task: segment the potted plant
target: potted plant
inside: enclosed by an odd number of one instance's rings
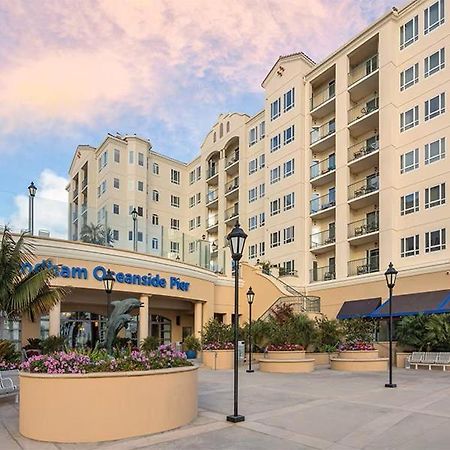
[[[307,352],[307,356],[313,358],[317,364],[329,364],[330,360],[330,356],[335,356],[338,347],[343,335],[341,324],[336,320],[330,320],[325,316],[315,319],[315,335],[311,350]]]
[[[201,350],[201,344],[199,339],[192,335],[188,335],[184,340],[183,344],[183,348],[186,354],[188,360],[189,359],[193,359],[197,357],[197,351]]]
[[[225,324],[214,319],[210,319],[204,327],[202,334],[203,363],[205,366],[215,370],[222,369],[231,369],[233,366],[233,351],[234,347],[233,340],[233,330],[231,325]]]

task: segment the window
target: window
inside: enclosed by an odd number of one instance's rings
[[[250,147],[255,144],[256,144],[257,140],[257,127],[256,127],[249,129],[249,147]]]
[[[273,248],[277,247],[281,245],[280,232],[281,231],[275,231],[277,232],[272,232],[270,235],[270,247]]]
[[[171,170],[171,183],[179,185],[180,183],[180,173],[178,170],[172,169]]]
[[[216,131],[215,133],[214,131],[213,136],[213,142],[215,143],[217,139]]]
[[[143,232],[138,231],[137,236],[137,241],[139,242],[143,242]]]
[[[427,165],[445,158],[445,137],[440,139],[439,139],[425,145],[425,164]]]
[[[98,171],[100,172],[107,164],[108,156],[108,152],[106,151],[102,153],[98,161]]]
[[[249,230],[253,230],[257,228],[257,217],[256,215],[251,217],[248,220],[249,226]]]
[[[195,219],[190,219],[189,222],[189,229],[190,231],[194,229],[195,227]]]
[[[201,166],[198,166],[196,169],[196,178],[198,182],[201,178]]]
[[[179,208],[180,206],[180,198],[179,196],[171,195],[171,206],[174,207]]]
[[[194,253],[196,250],[196,243],[194,240],[193,242],[189,242],[188,249],[189,253]]]
[[[265,154],[261,154],[259,157],[259,169],[261,169],[265,167]]]
[[[425,189],[425,207],[426,209],[444,204],[445,204],[445,183],[444,183]]]
[[[144,185],[143,181],[138,181],[137,184],[137,190],[143,192],[144,190]]]
[[[270,202],[270,215],[272,216],[276,215],[280,213],[281,209],[280,205],[281,205],[280,199],[277,199]]]
[[[143,207],[139,206],[137,208],[138,216],[143,217]]]
[[[259,133],[260,139],[263,139],[265,136],[265,121],[262,121],[259,125]]]
[[[440,229],[433,231],[425,233],[425,252],[432,252],[446,249],[446,229]]]
[[[190,197],[189,198],[189,208],[191,208],[195,206],[195,195]]]
[[[152,193],[152,200],[156,202],[159,202],[159,192],[157,190],[153,190]]]
[[[189,184],[192,185],[195,181],[195,170],[191,170],[193,171],[190,171],[189,176]]]
[[[197,193],[195,197],[196,197],[196,204],[200,204],[201,202],[201,193],[199,193],[201,192]]]
[[[144,154],[139,152],[138,155],[138,165],[142,167],[144,166]]]
[[[152,238],[151,246],[152,250],[158,250],[159,244],[159,242],[157,238]]]
[[[265,254],[265,242],[260,242],[259,245],[259,256],[264,256]]]
[[[419,108],[416,104],[416,106],[405,112],[400,114],[400,131],[403,132],[409,129],[418,125],[419,123]]]
[[[133,231],[129,231],[129,240],[132,241],[133,239]]]
[[[400,90],[402,91],[412,86],[417,83],[418,83],[419,79],[419,64],[417,63],[405,70],[400,73]]]
[[[445,19],[444,4],[444,0],[440,0],[425,9],[424,14],[424,34],[427,34],[436,28],[440,25],[444,23]]]
[[[400,158],[401,174],[409,172],[414,170],[418,168],[419,166],[419,149],[415,149],[405,153],[400,156]]]
[[[294,95],[295,92],[294,87],[284,94],[284,112],[286,112],[293,108],[295,104],[295,100]]]
[[[114,149],[114,162],[119,163],[120,163],[120,150],[118,149]]]
[[[279,97],[278,99],[271,103],[271,121],[272,121],[279,117],[281,113],[281,100]]]
[[[280,166],[278,166],[270,170],[270,184],[273,184],[279,181],[281,177],[281,170]]]
[[[113,230],[113,240],[115,241],[119,241],[119,230]]]
[[[265,225],[265,212],[261,212],[260,214],[259,212],[259,227],[261,227]]]
[[[284,176],[285,178],[290,176],[294,174],[294,159],[292,159],[287,161],[283,164],[283,168]]]
[[[291,193],[284,195],[283,204],[284,207],[284,211],[290,210],[290,209],[294,208],[295,202],[295,195],[293,191],[292,193]]]
[[[265,183],[261,183],[259,186],[259,197],[262,198],[265,196]]]
[[[405,24],[400,27],[400,48],[401,50],[405,48],[415,42],[418,38],[418,17],[417,15]]]
[[[425,100],[425,121],[429,120],[442,114],[445,112],[445,93],[442,93],[429,100]]]
[[[113,183],[113,187],[117,189],[121,188],[120,187],[120,182],[119,178],[114,178]]]
[[[256,159],[254,159],[249,161],[249,176],[257,171],[257,164],[258,160]]]
[[[291,226],[284,229],[284,244],[288,244],[289,243],[294,242],[294,226]]]
[[[270,151],[271,153],[277,151],[281,146],[281,135],[279,134],[274,136],[273,136],[270,141]]]
[[[419,235],[414,235],[416,236],[405,237],[407,238],[401,238],[401,257],[406,257],[413,256],[419,254]]]
[[[294,140],[294,125],[291,125],[290,127],[285,130],[284,130],[283,134],[284,140],[283,139],[283,144],[286,145]]]
[[[179,254],[180,249],[180,245],[179,242],[174,241],[170,241],[170,252],[177,254]]]
[[[103,180],[100,185],[101,194],[104,194],[106,191],[106,180]]]
[[[197,216],[196,219],[196,226],[197,228],[201,226],[201,216]]]
[[[257,187],[254,187],[248,191],[249,203],[251,203],[257,200]]]
[[[424,77],[426,78],[432,75],[445,67],[445,48],[441,48],[440,50],[425,58],[424,61]]]
[[[152,170],[154,175],[159,175],[159,164],[155,162],[152,166]]]
[[[152,217],[152,225],[158,226],[159,224],[159,216],[157,214],[153,214]]]
[[[401,215],[405,215],[413,213],[419,211],[419,192],[417,191],[418,192],[411,193],[401,197],[400,202],[401,200]]]
[[[113,214],[120,214],[119,210],[120,212],[119,205],[117,204],[113,204]]]
[[[179,230],[180,228],[180,223],[179,219],[177,219],[171,218],[170,223],[170,228],[174,230]]]
[[[253,259],[256,258],[257,254],[257,244],[253,244],[249,246],[249,259]]]
[[[129,164],[134,164],[134,153],[133,151],[129,151]]]

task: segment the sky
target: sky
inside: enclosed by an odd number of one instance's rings
[[[184,161],[197,155],[203,139],[220,114],[234,111],[254,114],[262,108],[264,97],[261,82],[279,56],[302,51],[318,62],[394,6],[393,0],[65,0],[0,0],[0,224],[9,223],[18,228],[26,228],[28,210],[27,187],[32,179],[36,183],[41,204],[49,199],[36,227],[47,228],[51,225],[57,235],[64,235],[66,224],[65,212],[67,171],[77,144],[99,145],[107,133],[136,134],[150,139],[154,150]]]

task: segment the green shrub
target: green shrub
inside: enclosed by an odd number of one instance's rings
[[[45,354],[49,354],[62,351],[65,349],[66,345],[65,339],[63,337],[59,336],[49,336],[49,337],[41,341],[41,345],[42,351]]]
[[[42,350],[42,340],[39,338],[30,338],[27,340],[27,344],[24,346],[23,347],[24,350]]]
[[[0,341],[0,360],[2,360],[9,363],[13,363],[19,361],[20,359],[20,353],[15,350],[15,346],[14,345],[11,341],[2,339]]]
[[[373,343],[375,337],[376,325],[375,320],[371,319],[353,318],[355,319],[346,319],[341,321],[342,325],[344,337],[346,343]]]
[[[184,350],[189,351],[187,350],[197,351],[201,350],[201,345],[200,340],[196,337],[192,335],[188,335],[184,340],[183,345]]]
[[[215,350],[232,348],[234,337],[234,332],[232,326],[220,322],[214,319],[210,319],[206,324],[203,329],[202,336],[202,345],[203,349],[217,349]]]
[[[149,336],[143,340],[140,346],[141,350],[147,353],[157,350],[160,345],[160,339],[154,336]]]
[[[132,347],[132,341],[130,338],[120,337],[116,337],[113,342],[113,348],[120,349],[127,349]]]
[[[316,331],[315,338],[314,342],[315,350],[319,352],[334,352],[337,348],[343,337],[343,331],[341,325],[336,319],[330,320],[325,316],[315,319],[315,327]]]

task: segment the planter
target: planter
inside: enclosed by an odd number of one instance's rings
[[[347,350],[339,352],[339,358],[350,359],[371,359],[378,358],[379,356],[378,350]]]
[[[373,372],[386,371],[388,367],[388,358],[354,359],[334,358],[330,358],[330,368],[333,370],[355,372]]]
[[[195,350],[188,350],[185,352],[186,354],[187,359],[195,359],[197,356],[197,351]]]
[[[308,373],[314,371],[314,359],[277,359],[263,358],[259,360],[259,369],[261,372],[278,373]]]
[[[329,365],[330,361],[330,357],[337,357],[338,353],[316,352],[307,352],[306,354],[306,358],[309,358],[314,359],[316,365]]]
[[[396,367],[405,368],[405,364],[407,357],[413,353],[410,352],[397,352],[396,355]]]
[[[41,441],[66,443],[107,441],[162,432],[183,426],[191,422],[197,415],[197,366],[148,371],[52,375],[20,372],[20,394],[19,427],[21,434],[25,437]]]
[[[203,350],[203,365],[213,370],[223,370],[232,369],[234,364],[234,350]]]
[[[268,351],[267,354],[267,358],[269,359],[286,360],[290,360],[305,359],[306,352],[304,351]]]

